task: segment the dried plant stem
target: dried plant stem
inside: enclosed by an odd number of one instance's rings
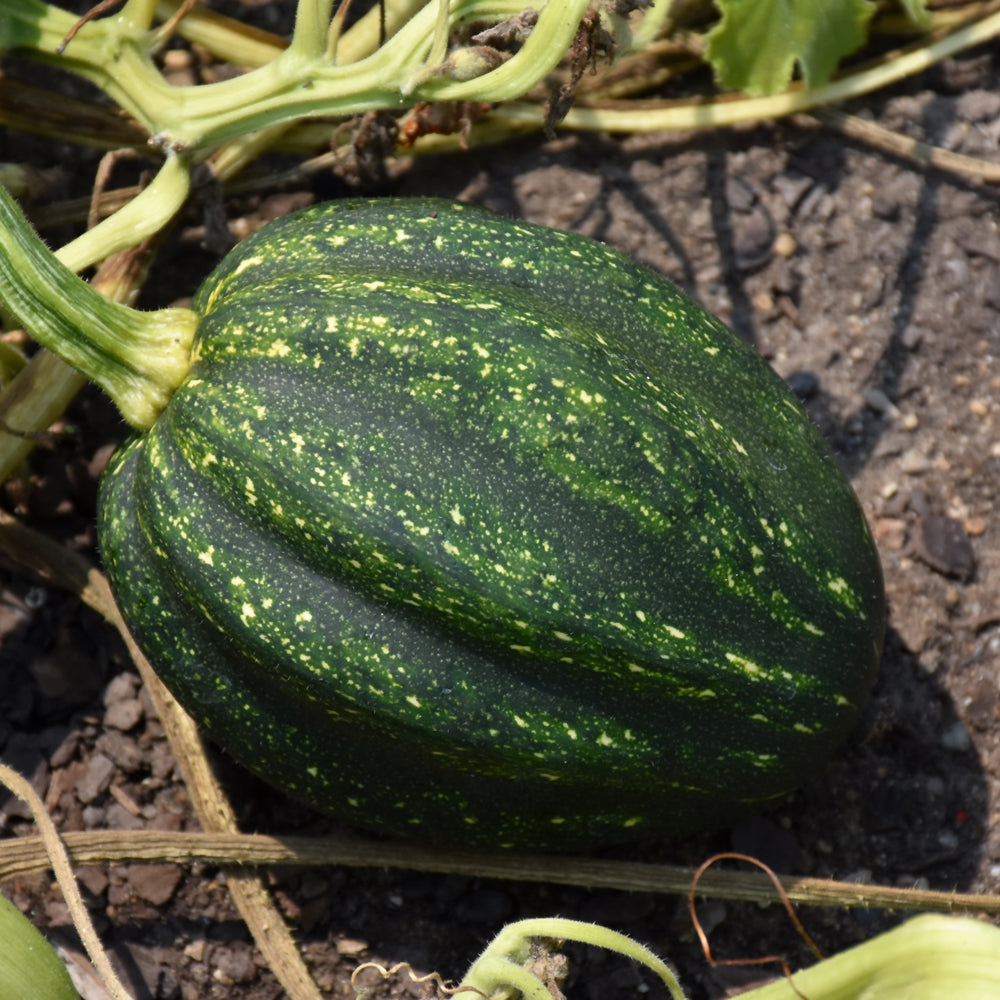
[[[386,868],[658,894],[686,896],[697,869],[652,863],[448,850],[342,836],[329,838],[279,837],[255,834],[101,830],[67,833],[62,836],[74,865],[144,862],[202,863],[262,867],[290,865],[315,867],[338,865],[355,868]],[[777,877],[790,903],[801,905],[1000,915],[1000,896],[872,885],[815,878]],[[753,872],[712,869],[699,877],[697,896],[763,904],[781,902],[781,896],[767,875]],[[0,842],[0,881],[43,871],[49,863],[39,838],[27,837]]]
[[[874,122],[847,113],[836,108],[822,108],[809,115],[794,116],[793,121],[811,128],[820,125],[880,150],[935,169],[950,172],[974,181],[989,183],[1000,183],[1000,164],[951,151],[910,137],[886,128]]]
[[[209,833],[238,835],[235,815],[209,765],[194,722],[166,690],[130,636],[120,616],[105,577],[83,559],[47,537],[28,529],[6,513],[0,513],[0,550],[20,567],[51,584],[73,591],[117,629],[125,641],[148,690],[175,755],[195,811],[203,828]],[[257,872],[233,869],[227,872],[227,883],[237,909],[248,926],[267,963],[292,1000],[321,1000],[321,995],[305,965],[288,928]]]
[[[43,870],[51,867],[56,877],[58,884],[84,946],[107,991],[114,1000],[131,1000],[131,996],[120,980],[101,944],[82,898],[65,848],[43,802],[30,784],[21,775],[0,762],[0,782],[29,806],[35,822],[40,832],[39,844],[44,856]]]

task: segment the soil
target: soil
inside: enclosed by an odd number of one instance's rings
[[[888,156],[827,130],[786,123],[739,132],[642,137],[564,136],[412,162],[384,190],[451,196],[607,241],[670,276],[759,349],[794,388],[835,449],[863,504],[883,560],[892,613],[880,678],[863,729],[812,782],[770,810],[730,830],[677,843],[642,845],[616,856],[696,865],[718,850],[749,852],[784,873],[993,894],[1000,889],[998,665],[1000,661],[1000,405],[1000,207],[996,191]],[[0,757],[31,778],[61,829],[197,829],[160,725],[118,638],[78,601],[8,571],[0,577]],[[276,871],[272,883],[319,984],[333,996],[350,997],[350,973],[360,962],[406,963],[456,979],[505,921],[556,914],[604,923],[638,937],[675,965],[691,998],[714,998],[778,968],[714,969],[705,962],[681,898],[371,869],[301,869]],[[227,898],[224,874],[210,866],[122,865],[81,870],[87,901],[108,948],[137,998],[268,1000],[282,995]],[[6,486],[5,504],[30,524],[93,557],[94,482],[123,428],[99,393],[86,391],[58,435],[37,448],[24,475]],[[1000,67],[995,53],[977,51],[852,109],[902,133],[984,159],[1000,161]],[[793,967],[812,960],[781,908],[715,901],[701,910],[718,957],[786,956]],[[245,831],[323,833],[335,825],[272,793],[220,758]],[[608,1000],[663,989],[627,962],[595,950],[570,947],[569,997]],[[193,226],[164,250],[154,297],[163,301],[189,294],[215,259]],[[830,954],[898,922],[899,913],[812,909],[801,916],[821,949]],[[50,936],[78,952],[65,905],[47,875],[21,878],[0,888]],[[80,161],[80,176],[92,177],[93,155],[2,132],[6,159],[27,159],[39,168]],[[344,185],[327,177],[312,191],[229,206],[230,217],[273,214],[289,202],[338,193]],[[0,836],[24,836],[34,829],[17,801],[0,797]],[[402,974],[372,984],[376,996],[420,996],[423,989]]]

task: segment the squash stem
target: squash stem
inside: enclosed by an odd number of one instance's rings
[[[87,252],[67,253],[71,267],[59,260],[41,241],[8,193],[0,187],[0,301],[40,344],[46,347],[83,375],[101,385],[118,407],[126,421],[139,430],[150,427],[188,371],[197,315],[188,309],[167,309],[144,313],[108,300],[75,274],[73,269],[94,262],[75,258],[90,256]],[[162,212],[156,212],[152,225],[133,225],[162,195],[162,191],[147,189],[123,211],[124,219],[113,216],[103,223],[105,239],[98,237],[89,242],[91,250],[113,252],[143,240],[158,229]],[[175,172],[179,165],[172,163],[168,168]]]
[[[530,958],[530,943],[533,938],[552,938],[572,941],[615,951],[644,965],[660,977],[673,1000],[685,1000],[684,993],[672,971],[648,948],[623,934],[599,925],[563,918],[532,918],[509,924],[500,931],[466,973],[459,988],[478,992],[489,998],[506,988],[531,1000],[537,1000],[551,996],[543,985],[525,965]]]

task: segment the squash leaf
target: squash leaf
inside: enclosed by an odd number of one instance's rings
[[[722,13],[721,21],[708,33],[706,55],[720,85],[756,96],[778,93],[787,88],[797,64],[807,88],[821,86],[830,79],[840,59],[866,43],[868,23],[876,7],[872,0],[715,0]],[[923,0],[910,0],[911,16],[923,7]]]

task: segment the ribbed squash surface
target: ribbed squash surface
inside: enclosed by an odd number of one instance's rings
[[[199,292],[194,305],[202,317],[191,373],[151,431],[122,448],[104,479],[99,540],[126,621],[169,688],[216,740],[240,761],[285,790],[358,826],[428,839],[541,848],[594,845],[710,828],[795,787],[821,766],[854,724],[876,672],[885,614],[880,567],[862,512],[829,450],[784,385],[755,352],[663,278],[596,242],[440,200],[343,201],[310,209],[270,225],[232,251]]]

